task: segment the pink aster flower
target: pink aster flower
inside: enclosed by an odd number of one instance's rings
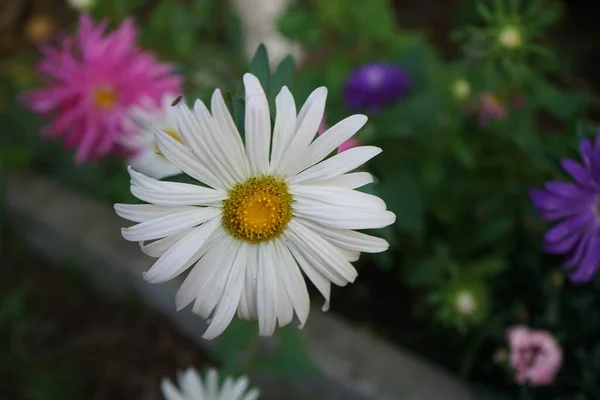
[[[107,21],[95,24],[90,15],[82,14],[78,31],[74,35],[62,38],[56,46],[47,45],[40,48],[43,58],[37,67],[46,88],[25,93],[23,99],[27,107],[41,114],[53,114],[53,122],[44,130],[47,137],[62,137],[67,148],[77,148],[76,161],[80,163],[90,157],[98,158],[113,150],[116,138],[120,132],[127,110],[144,98],[149,98],[158,105],[163,94],[167,92],[181,93],[181,78],[173,73],[173,66],[158,62],[151,53],[141,50],[135,43],[137,33],[132,20],[127,18],[114,32],[106,33]]]
[[[562,350],[550,332],[543,330],[531,330],[523,325],[518,325],[511,328],[507,333],[510,349],[510,363],[515,372],[515,381],[520,384],[527,383],[533,386],[549,385],[553,381],[562,363]]]
[[[337,152],[340,153],[346,150],[362,145],[362,144],[359,140],[352,138],[343,143],[339,146]],[[324,116],[318,129],[317,132],[320,135],[326,132],[328,128],[326,124],[326,120]]]

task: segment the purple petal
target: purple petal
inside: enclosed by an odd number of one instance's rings
[[[560,241],[556,242],[544,242],[544,250],[551,254],[564,254],[572,251],[576,245],[579,240],[581,240],[582,233],[580,231],[576,231],[571,235],[564,238]]]
[[[597,271],[600,261],[600,241],[598,240],[597,231],[595,234],[590,236],[590,240],[586,248],[585,257],[581,260],[576,271],[568,277],[572,283],[585,283],[591,279]]]
[[[587,254],[589,245],[593,236],[592,232],[587,232],[582,234],[582,238],[577,244],[573,253],[570,257],[569,256],[565,262],[566,268],[570,269],[575,267],[580,264]]]
[[[564,220],[557,224],[544,235],[544,240],[548,242],[557,242],[581,230],[587,231],[588,226],[595,223],[597,217],[591,211],[589,212],[583,213]]]
[[[583,189],[579,186],[572,183],[559,181],[550,181],[545,184],[545,189],[549,192],[555,195],[565,198],[574,199],[587,196],[594,195],[588,191]]]
[[[567,199],[539,189],[534,188],[530,190],[530,195],[535,207],[540,211],[551,211],[556,213],[556,217],[559,218],[574,215],[585,210],[587,208],[591,208],[594,204],[596,200],[594,195],[589,195],[581,198],[573,199]]]
[[[592,183],[591,185],[592,180],[589,171],[577,162],[571,159],[564,159],[561,163],[563,168],[576,182],[585,187],[592,188]]]
[[[588,139],[583,139],[580,144],[580,153],[585,166],[588,168],[590,167],[590,161],[593,156],[594,152],[594,150],[591,141]]]

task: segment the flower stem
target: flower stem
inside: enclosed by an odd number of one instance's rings
[[[238,375],[243,375],[247,374],[250,370],[254,361],[259,352],[260,348],[260,337],[257,331],[251,340],[246,350],[246,354],[244,362],[239,367]]]

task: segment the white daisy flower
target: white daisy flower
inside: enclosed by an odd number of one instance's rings
[[[368,172],[350,172],[381,152],[378,147],[360,146],[326,158],[366,123],[367,117],[361,114],[348,117],[317,137],[316,133],[323,117],[327,91],[324,87],[315,89],[298,113],[291,93],[285,86],[276,98],[276,117],[272,136],[267,98],[257,78],[249,73],[244,78],[246,104],[245,117],[245,141],[241,138],[219,90],[213,93],[210,112],[201,101],[196,100],[193,111],[181,103],[177,107],[177,127],[184,143],[179,142],[163,131],[156,129],[157,142],[162,154],[184,172],[206,186],[156,181],[130,169],[132,194],[150,205],[115,205],[116,212],[122,217],[139,224],[121,230],[125,239],[140,242],[144,253],[159,258],[144,276],[151,283],[166,282],[192,267],[176,296],[176,305],[179,310],[194,302],[192,311],[207,319],[212,316],[204,338],[213,339],[223,332],[237,311],[239,318],[258,321],[260,336],[272,335],[276,327],[288,325],[296,314],[302,328],[308,318],[310,302],[302,271],[325,298],[324,312],[329,307],[331,282],[341,287],[355,280],[357,272],[350,262],[357,261],[361,252],[384,252],[389,246],[385,240],[354,231],[358,229],[382,228],[395,222],[395,216],[378,197],[354,190],[374,181]]]
[[[158,108],[150,101],[142,101],[140,105],[133,107],[129,109],[124,129],[125,133],[118,140],[121,145],[133,154],[127,161],[134,169],[156,179],[160,179],[181,174],[181,170],[173,165],[160,153],[153,130],[156,127],[180,142],[183,142],[177,130],[175,115],[175,109],[171,106],[176,98],[173,94],[166,94],[161,100],[161,104]]]
[[[248,390],[249,383],[247,377],[242,377],[234,381],[230,376],[226,378],[222,386],[219,386],[218,372],[214,369],[210,369],[206,375],[204,383],[196,370],[191,368],[182,373],[178,374],[178,382],[180,390],[167,378],[164,378],[161,383],[161,387],[165,400],[254,400],[259,398],[259,392],[256,388]]]

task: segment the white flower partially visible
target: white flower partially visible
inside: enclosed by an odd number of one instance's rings
[[[71,8],[76,9],[74,10],[82,12],[84,11],[88,11],[92,8],[93,8],[96,2],[95,0],[67,0],[67,1]]]
[[[175,117],[175,109],[171,106],[176,97],[170,93],[162,97],[160,107],[156,107],[149,101],[144,101],[138,106],[132,107],[128,113],[128,118],[125,122],[124,134],[117,139],[119,143],[132,154],[127,161],[135,170],[156,179],[161,179],[180,174],[181,170],[176,167],[161,154],[157,144],[153,129],[158,128],[170,135],[175,139],[181,142],[180,136],[177,132],[177,127]]]
[[[350,138],[368,121],[365,115],[352,115],[317,136],[317,130],[323,118],[327,91],[324,87],[315,89],[298,113],[291,92],[284,86],[276,99],[276,113],[273,134],[267,97],[257,78],[247,73],[244,77],[245,95],[245,142],[241,138],[219,90],[213,93],[210,112],[200,100],[195,101],[193,111],[181,102],[176,108],[177,129],[182,139],[181,143],[163,131],[155,130],[158,145],[162,154],[186,174],[206,185],[156,181],[130,169],[132,193],[147,205],[115,205],[116,214],[138,224],[121,230],[125,239],[140,242],[144,253],[159,258],[144,276],[151,283],[165,282],[192,268],[175,297],[178,310],[193,303],[193,311],[211,322],[203,337],[212,340],[226,329],[236,312],[244,320],[258,320],[260,336],[272,335],[276,327],[288,325],[296,314],[302,328],[308,317],[311,306],[303,272],[325,298],[324,311],[328,309],[332,282],[341,287],[355,280],[357,273],[351,262],[358,260],[361,252],[375,253],[387,250],[389,244],[384,240],[354,230],[383,228],[395,222],[395,216],[378,197],[355,190],[374,181],[368,172],[351,172],[381,152],[376,146],[358,146],[326,158]]]
[[[206,375],[204,382],[197,372],[192,367],[187,370],[178,374],[178,380],[179,390],[168,378],[164,378],[161,383],[161,388],[165,400],[257,400],[260,392],[256,389],[248,389],[249,383],[247,377],[241,377],[235,381],[230,377],[226,378],[222,385],[219,385],[219,378],[216,369],[210,369]]]

